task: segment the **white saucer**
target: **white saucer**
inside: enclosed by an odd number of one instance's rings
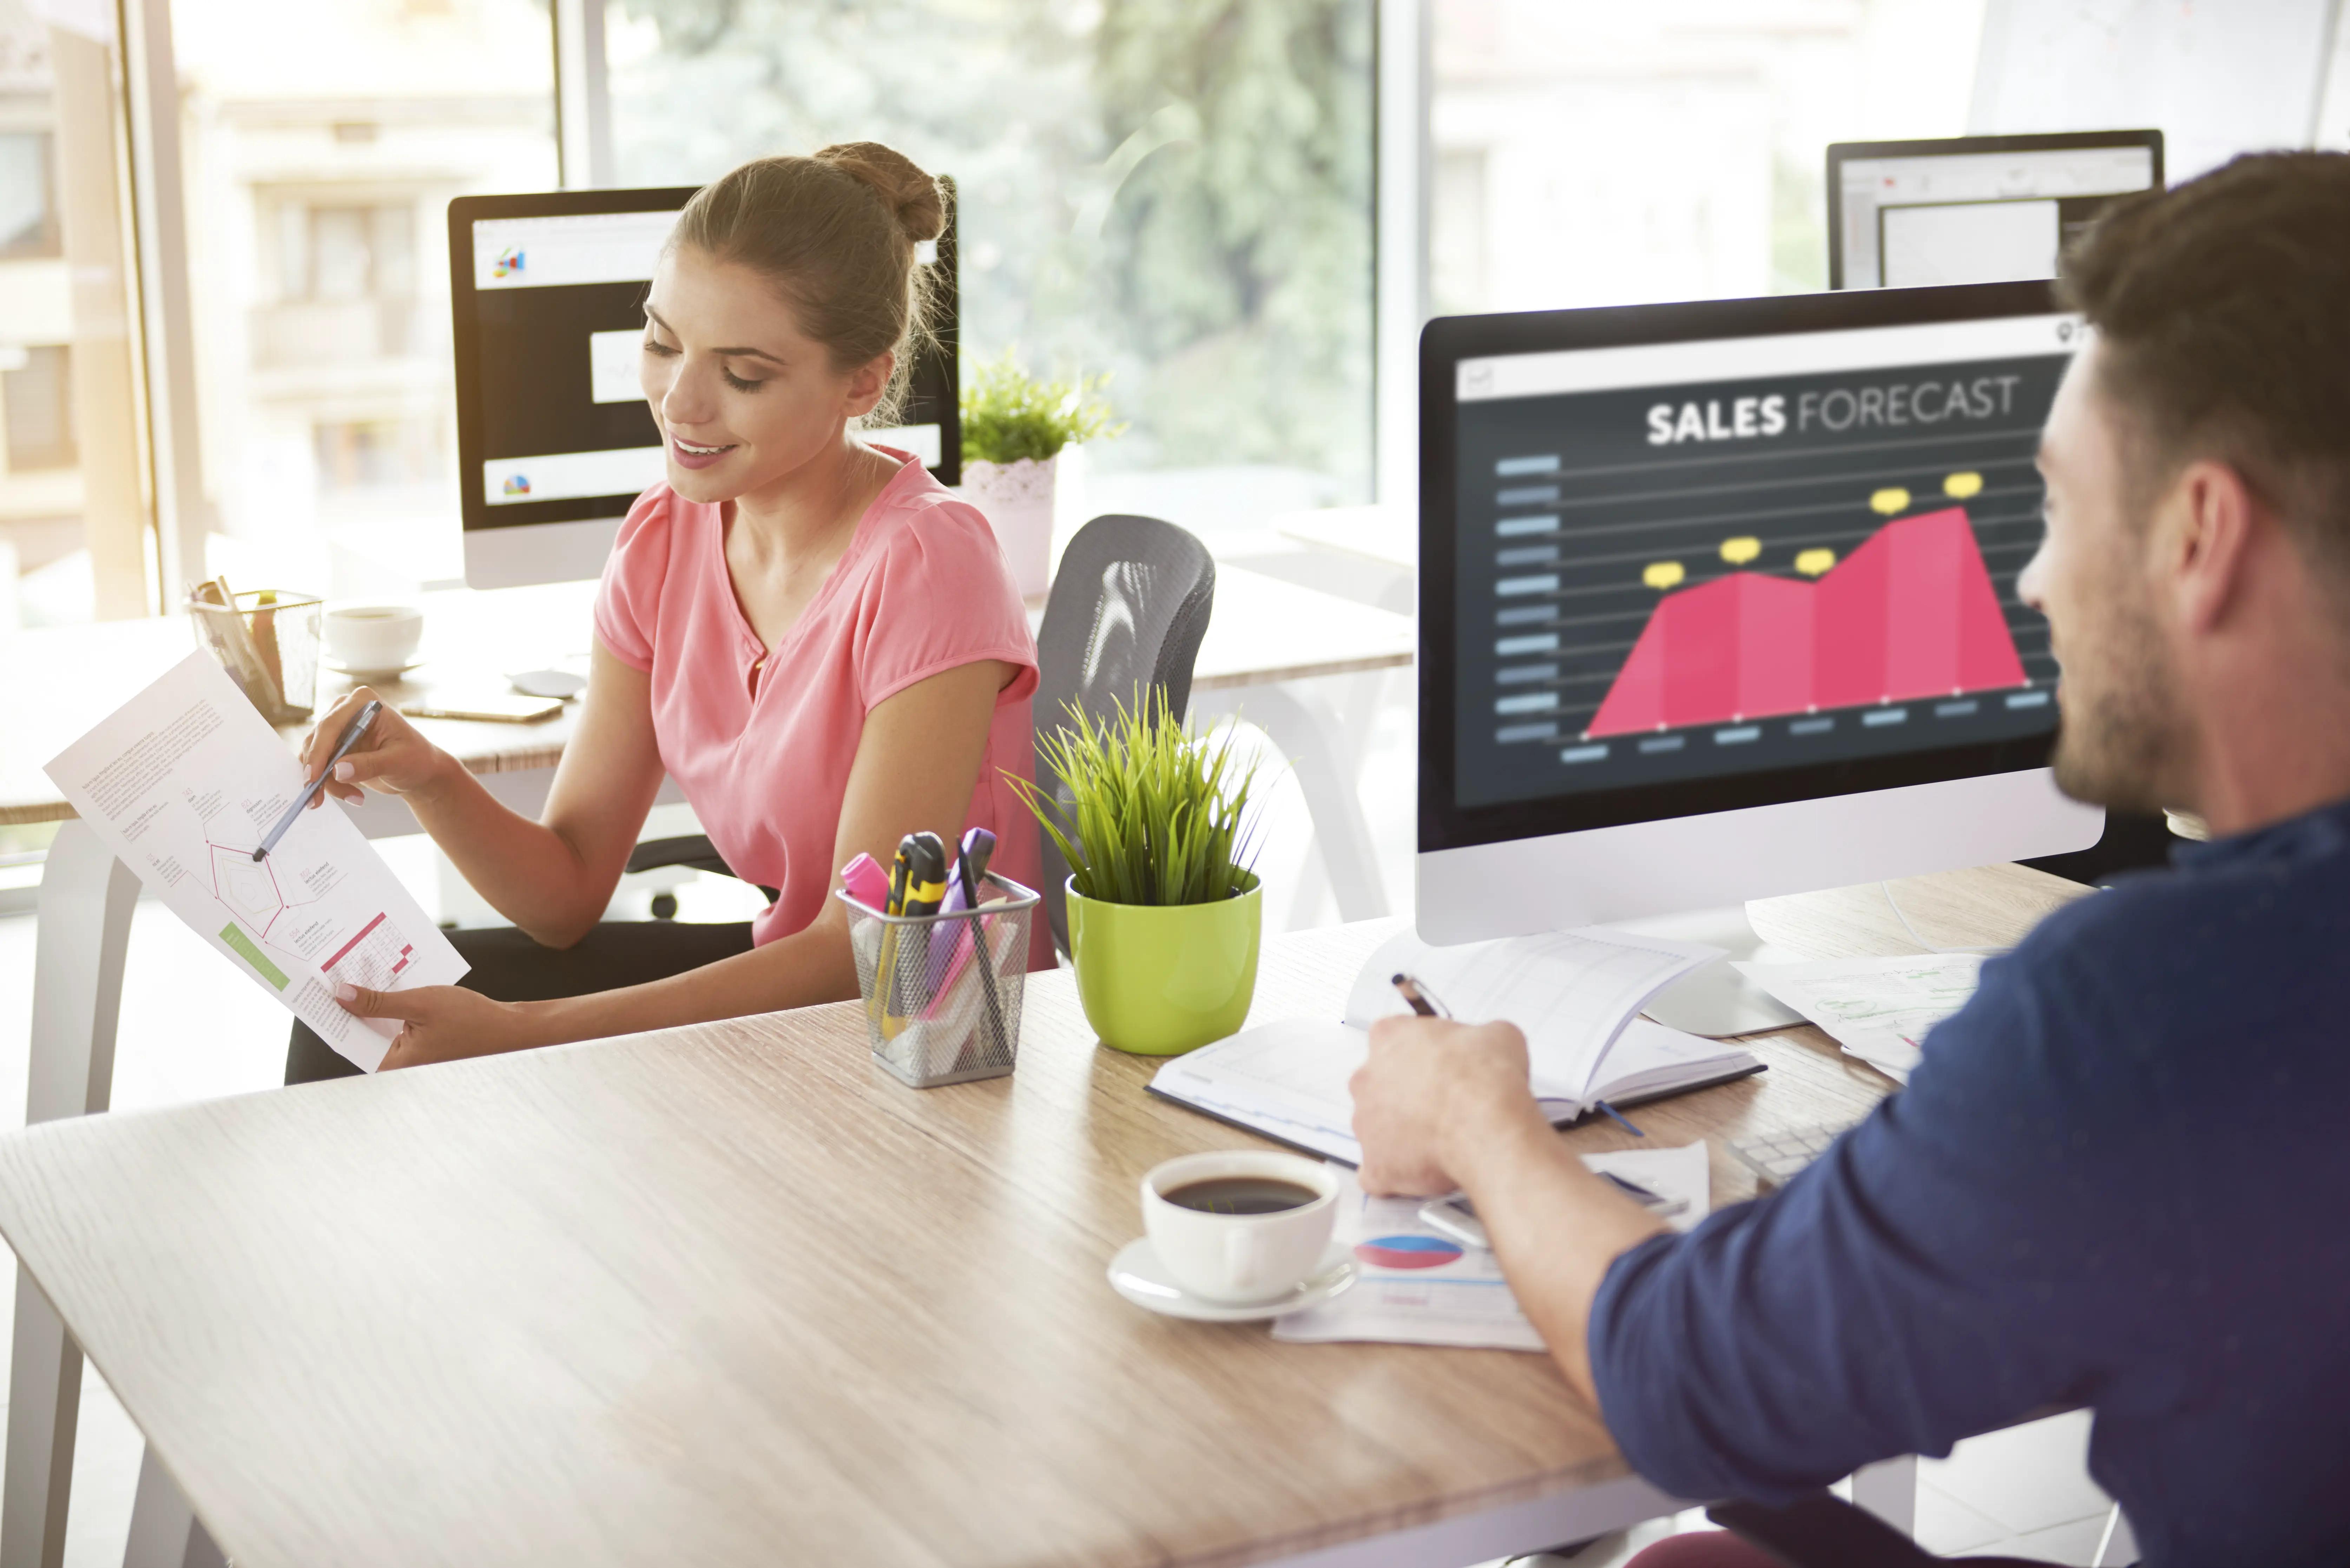
[[[411,659],[391,669],[358,669],[330,656],[321,659],[321,664],[325,669],[359,683],[397,680],[409,672],[421,668],[426,661],[421,659]]]
[[[1194,1321],[1229,1323],[1258,1321],[1284,1315],[1316,1304],[1340,1293],[1355,1282],[1359,1273],[1348,1247],[1334,1242],[1326,1249],[1314,1273],[1286,1294],[1263,1303],[1239,1304],[1211,1302],[1189,1293],[1167,1274],[1146,1236],[1128,1243],[1112,1261],[1107,1272],[1110,1284],[1125,1300],[1160,1314]]]
[[[584,691],[588,683],[585,678],[566,670],[546,669],[507,673],[505,678],[517,691],[525,695],[544,699],[567,701]]]

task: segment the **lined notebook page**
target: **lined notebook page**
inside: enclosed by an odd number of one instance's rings
[[[1432,947],[1408,931],[1384,944],[1358,976],[1348,998],[1347,1022],[1365,1030],[1378,1018],[1409,1012],[1389,980],[1398,971],[1414,974],[1461,1021],[1508,1020],[1527,1036],[1534,1089],[1540,1096],[1586,1105],[1610,1044],[1646,1002],[1665,986],[1721,954],[1705,945],[1603,929],[1584,929],[1446,948]]]

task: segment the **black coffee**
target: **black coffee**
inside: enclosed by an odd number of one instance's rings
[[[1255,1215],[1284,1211],[1309,1205],[1321,1196],[1316,1189],[1294,1182],[1268,1177],[1240,1176],[1199,1179],[1163,1192],[1166,1201],[1189,1210],[1222,1214]]]

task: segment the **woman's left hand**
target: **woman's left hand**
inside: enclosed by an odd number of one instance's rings
[[[361,1018],[398,1019],[405,1024],[382,1059],[379,1071],[504,1052],[546,1043],[530,1027],[530,1012],[525,1005],[498,1002],[458,986],[430,986],[387,992],[338,984],[335,999],[345,1011]]]

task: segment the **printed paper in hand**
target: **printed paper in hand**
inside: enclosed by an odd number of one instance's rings
[[[333,801],[301,814],[265,860],[255,862],[252,851],[307,783],[298,761],[212,658],[199,650],[46,765],[46,771],[92,830],[177,916],[361,1069],[374,1071],[400,1026],[397,1021],[359,1020],[333,1002],[338,981],[381,991],[455,982],[469,967]]]
[[[1353,1170],[1336,1169],[1341,1187],[1335,1240],[1352,1248],[1361,1276],[1353,1287],[1320,1305],[1274,1320],[1273,1334],[1279,1340],[1306,1343],[1366,1341],[1539,1351],[1546,1348],[1532,1324],[1521,1312],[1492,1252],[1459,1244],[1429,1228],[1418,1219],[1422,1199],[1375,1199],[1363,1195]],[[1676,1148],[1632,1150],[1582,1156],[1586,1167],[1616,1174],[1689,1206],[1669,1222],[1681,1231],[1694,1227],[1710,1210],[1707,1147],[1701,1142]]]
[[[1796,964],[1738,962],[1735,967],[1782,1002],[1802,1013],[1851,1053],[1905,1084],[1920,1059],[1920,1043],[1932,1026],[1959,1011],[1974,993],[1982,961],[1981,955],[1951,953],[1835,960]]]

